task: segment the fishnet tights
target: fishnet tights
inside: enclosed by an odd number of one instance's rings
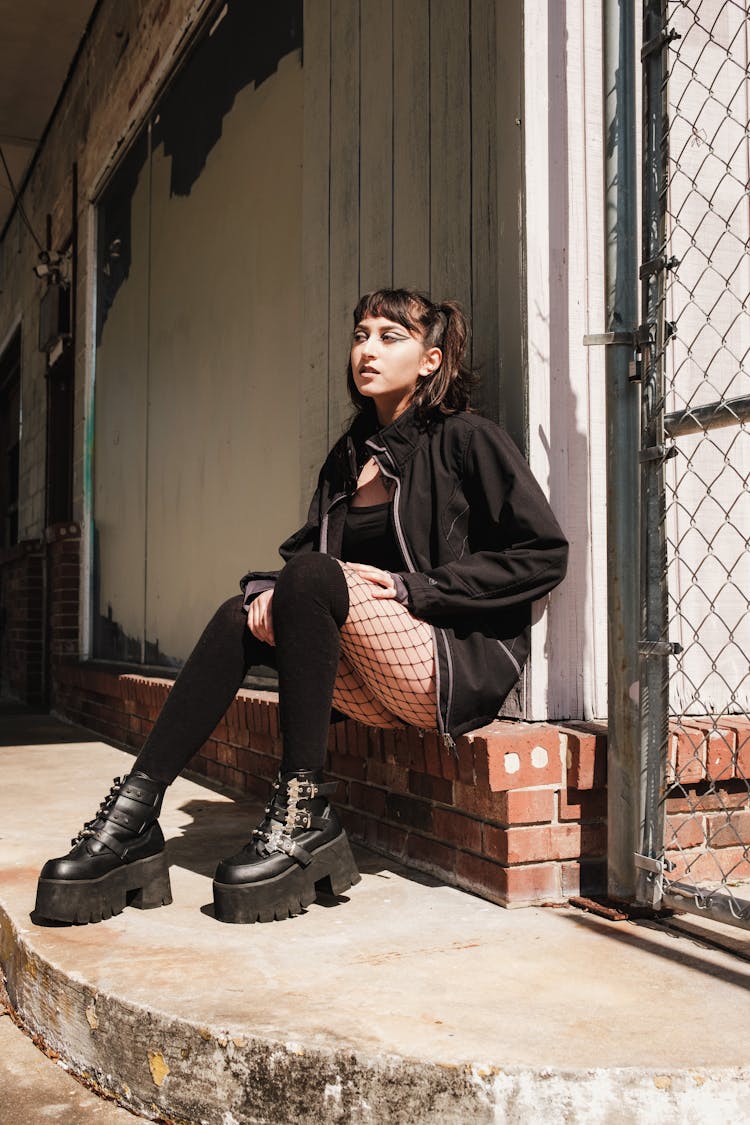
[[[349,593],[349,613],[341,631],[341,657],[333,695],[333,705],[348,716],[369,725],[387,728],[397,728],[407,724],[432,730],[436,724],[436,685],[432,633],[429,624],[412,616],[406,607],[391,599],[372,598],[373,585],[342,563]]]

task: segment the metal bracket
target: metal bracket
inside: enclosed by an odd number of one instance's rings
[[[677,456],[679,451],[675,445],[668,446],[663,444],[654,446],[641,450],[639,454],[639,462],[644,463],[656,461],[660,461],[665,462]]]
[[[661,50],[675,40],[682,39],[682,34],[673,29],[664,29],[656,36],[649,40],[642,46],[641,53],[641,59],[642,61],[657,50]]]
[[[648,260],[642,264],[639,270],[639,276],[640,280],[644,280],[650,276],[663,270],[670,271],[676,269],[680,264],[680,259],[673,255],[668,258],[663,255],[660,255],[652,259]]]
[[[596,334],[588,334],[583,337],[583,343],[585,347],[594,346],[622,346],[635,347],[637,342],[636,332],[630,330],[614,331]]]
[[[644,657],[667,656],[675,656],[680,654],[684,651],[683,647],[679,642],[659,641],[645,641],[638,644],[638,654]]]
[[[675,868],[675,863],[665,858],[661,860],[638,853],[634,853],[635,867],[653,874],[662,874]]]

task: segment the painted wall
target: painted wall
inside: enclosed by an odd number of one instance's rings
[[[604,716],[607,710],[606,591],[606,525],[604,349],[583,347],[584,334],[604,331],[604,260],[601,9],[585,0],[569,0],[564,5],[544,0],[526,0],[524,7],[524,132],[525,216],[527,271],[525,289],[529,394],[529,461],[546,492],[571,544],[568,578],[551,596],[533,631],[528,713],[533,717]]]
[[[187,657],[200,627],[224,598],[238,592],[237,579],[248,567],[271,568],[279,564],[277,545],[296,527],[300,493],[307,496],[314,482],[300,481],[298,456],[301,333],[301,209],[302,75],[299,50],[282,57],[274,73],[237,91],[221,121],[221,134],[201,161],[178,131],[187,127],[193,66],[202,82],[200,59],[186,63],[182,87],[167,94],[155,108],[141,145],[116,172],[102,202],[104,239],[116,247],[113,262],[106,246],[100,248],[102,296],[127,250],[129,261],[101,325],[95,375],[94,517],[96,540],[95,654],[106,657],[175,665]]]

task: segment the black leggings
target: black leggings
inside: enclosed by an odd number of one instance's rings
[[[207,626],[178,677],[133,767],[169,785],[211,734],[232,702],[250,667],[261,664],[278,669],[280,720],[283,741],[282,772],[321,769],[325,760],[333,691],[339,663],[340,632],[349,611],[348,586],[339,563],[327,555],[316,553],[295,557],[281,571],[272,597],[275,647],[258,640],[248,628],[241,595],[224,601]]]

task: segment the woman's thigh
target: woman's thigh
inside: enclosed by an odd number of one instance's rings
[[[432,729],[436,724],[436,684],[432,630],[427,623],[411,615],[406,607],[391,599],[372,598],[372,585],[342,563],[348,587],[350,604],[347,619],[341,631],[342,662],[356,673],[356,682],[352,681],[358,692],[369,691],[373,703],[378,702],[385,710],[384,719],[388,713],[409,724]],[[338,681],[333,703],[342,710],[351,714],[341,697],[346,684]],[[386,726],[385,720],[374,724]]]

